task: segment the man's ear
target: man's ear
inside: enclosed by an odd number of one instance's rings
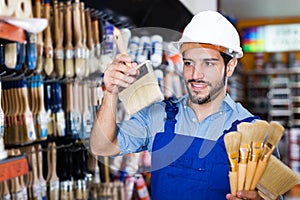
[[[236,67],[238,62],[237,60],[238,59],[234,57],[234,58],[231,59],[227,64],[227,71],[226,76],[228,77],[232,76],[233,72],[234,72],[235,68]]]

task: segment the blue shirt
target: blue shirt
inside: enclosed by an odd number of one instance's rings
[[[217,112],[207,117],[201,122],[199,123],[195,112],[187,105],[188,95],[183,96],[177,100],[179,110],[176,116],[177,124],[176,122],[175,132],[177,133],[216,141],[223,133],[223,131],[229,129],[234,121],[243,119],[253,115],[239,103],[234,102],[231,97],[227,94]],[[156,133],[163,131],[166,116],[165,109],[165,102],[157,102],[134,114],[130,119],[117,124],[117,135],[119,147],[122,155],[139,152],[146,150],[151,152],[153,140]]]

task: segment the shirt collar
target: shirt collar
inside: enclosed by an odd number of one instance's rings
[[[220,107],[219,111],[225,111],[229,108],[228,107],[235,111],[238,111],[236,110],[235,101],[229,96],[231,95],[227,94],[226,95]],[[189,97],[189,95],[187,94],[179,98],[174,100],[174,103],[183,102],[186,107],[187,105],[187,101]]]

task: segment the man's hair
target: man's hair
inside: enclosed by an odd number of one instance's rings
[[[233,58],[231,56],[222,52],[220,52],[221,55],[224,61],[225,66],[227,66],[228,62]]]

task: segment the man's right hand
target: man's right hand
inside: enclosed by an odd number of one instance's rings
[[[108,92],[112,94],[117,94],[118,92],[118,87],[122,87],[126,88],[127,87],[135,81],[135,77],[138,73],[137,67],[137,63],[133,63],[131,58],[127,55],[123,54],[117,54],[115,58],[112,63],[108,65],[104,73],[104,82],[107,93]]]

